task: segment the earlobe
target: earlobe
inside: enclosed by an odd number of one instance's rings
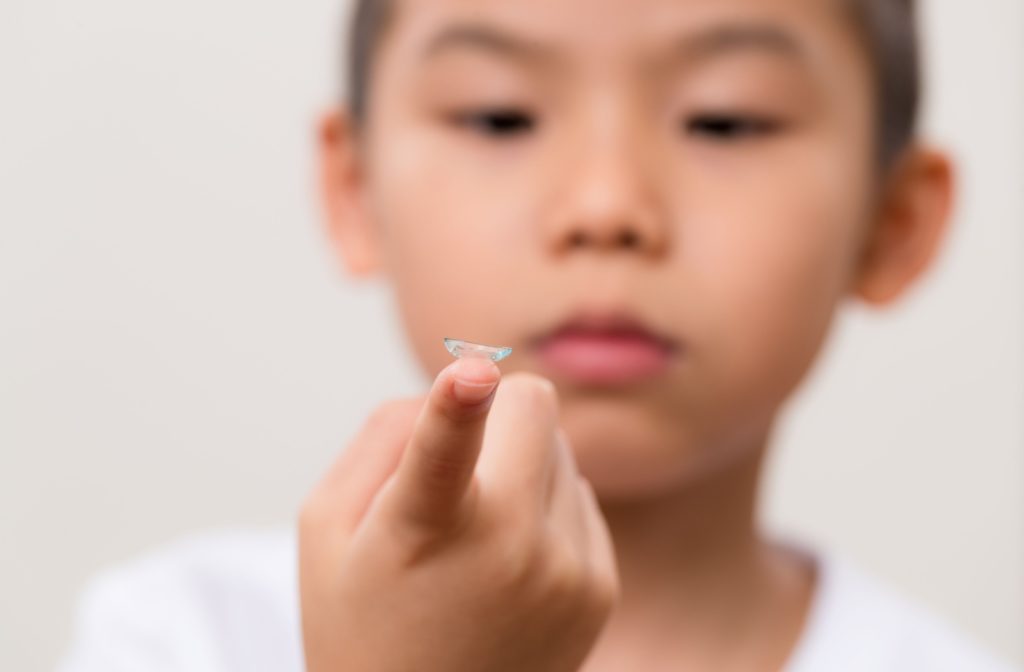
[[[352,123],[346,111],[336,107],[321,116],[318,127],[318,145],[320,169],[320,190],[326,227],[331,241],[349,274],[358,277],[370,276],[379,271],[379,252],[371,221],[364,203],[364,178],[358,155],[358,145]]]
[[[877,305],[889,304],[902,295],[937,259],[948,230],[953,192],[953,170],[950,160],[943,154],[932,149],[916,146],[907,150],[893,170],[880,199],[872,229],[859,264],[855,294],[866,303]]]

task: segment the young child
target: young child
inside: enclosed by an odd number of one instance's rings
[[[320,134],[324,202],[338,252],[353,276],[381,274],[391,282],[409,342],[434,383],[425,397],[388,403],[372,415],[304,504],[296,533],[223,536],[188,541],[103,576],[87,591],[65,672],[132,670],[369,672],[886,671],[1009,669],[834,555],[770,539],[757,528],[757,484],[776,417],[815,359],[839,306],[849,299],[884,305],[899,297],[932,261],[945,232],[952,191],[950,162],[913,136],[919,86],[912,9],[905,0],[361,0],[353,27],[349,104],[325,116]],[[514,348],[500,367],[481,357],[452,361],[441,342],[447,336]]]

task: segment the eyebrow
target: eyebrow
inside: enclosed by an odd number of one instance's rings
[[[553,56],[553,49],[547,46],[483,24],[453,24],[441,30],[429,40],[423,51],[423,58],[436,57],[439,53],[458,47],[470,47],[492,52],[501,55],[525,58],[532,60],[551,60]]]
[[[766,23],[726,23],[685,36],[676,42],[679,54],[690,59],[698,60],[740,51],[764,51],[801,60],[804,56],[804,50],[798,40],[792,33],[777,25]]]
[[[722,23],[684,35],[672,41],[671,53],[687,60],[701,60],[743,51],[763,51],[802,60],[804,55],[801,44],[792,33],[777,25],[766,23]],[[505,56],[544,61],[555,60],[556,48],[484,24],[463,23],[449,25],[437,32],[427,43],[423,51],[424,60],[451,49],[462,48],[475,48]]]

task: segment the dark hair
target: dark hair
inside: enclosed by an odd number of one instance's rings
[[[876,153],[882,167],[888,167],[913,138],[921,93],[921,78],[919,58],[919,42],[915,21],[914,0],[845,0],[868,56],[873,75],[875,93]],[[347,49],[348,79],[348,106],[357,126],[364,121],[371,82],[370,74],[372,69],[377,45],[389,22],[395,0],[356,0]]]

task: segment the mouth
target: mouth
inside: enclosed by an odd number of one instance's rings
[[[545,374],[553,378],[588,386],[620,386],[652,379],[664,373],[680,350],[679,342],[656,332],[635,316],[624,311],[605,311],[580,313],[532,341],[532,348]]]

